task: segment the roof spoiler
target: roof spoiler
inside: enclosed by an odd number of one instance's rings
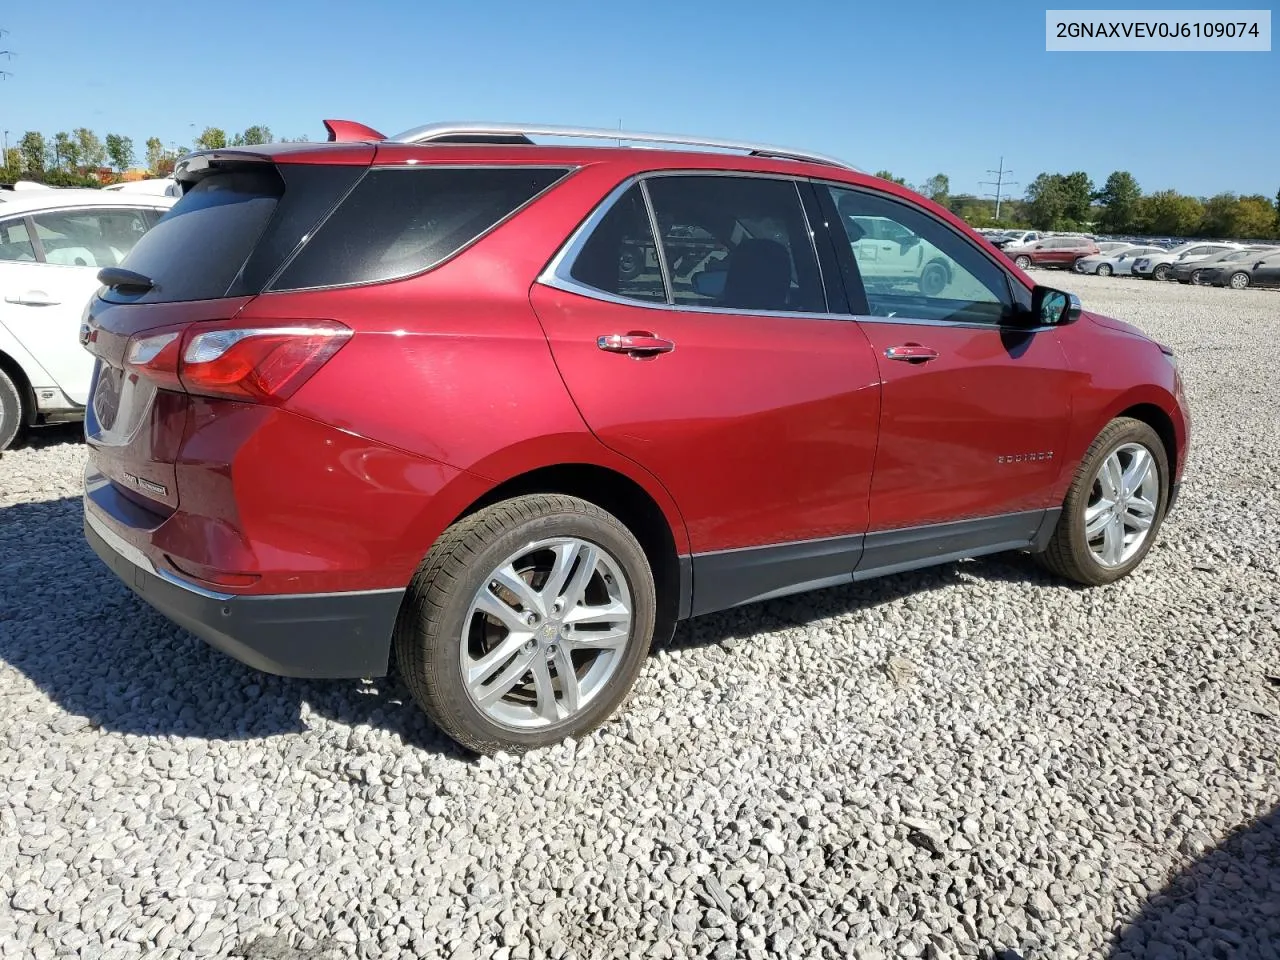
[[[353,121],[337,119],[325,119],[323,123],[328,133],[328,142],[337,142],[381,141],[387,139],[383,134],[363,124]]]

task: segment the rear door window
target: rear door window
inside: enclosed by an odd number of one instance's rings
[[[676,305],[751,311],[825,313],[827,303],[814,247],[795,181],[781,179],[719,175],[652,176],[646,183],[657,224],[670,283],[672,299]]]
[[[437,265],[460,251],[567,175],[569,168],[420,166],[373,169],[369,171],[271,285],[272,290],[292,290],[377,282],[410,276]]]

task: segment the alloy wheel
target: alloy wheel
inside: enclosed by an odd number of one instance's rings
[[[1238,290],[1248,288],[1250,281],[1249,276],[1244,273],[1236,273],[1231,276],[1229,282],[1231,287]]]
[[[538,728],[565,721],[581,711],[603,690],[621,665],[632,630],[632,597],[619,562],[599,545],[576,537],[559,537],[531,543],[508,557],[492,571],[473,598],[460,636],[460,663],[468,697],[493,722],[511,728]]]
[[[1096,273],[1100,276],[1109,276],[1113,273],[1111,265],[1103,263],[1098,266]]]
[[[1153,455],[1141,443],[1127,443],[1117,448],[1105,459],[1094,480],[1084,518],[1086,539],[1094,558],[1100,565],[1110,568],[1121,566],[1137,554],[1145,542],[1155,518],[1160,495],[1159,476]]]

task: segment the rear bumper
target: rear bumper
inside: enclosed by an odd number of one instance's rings
[[[314,678],[354,678],[384,676],[388,670],[393,628],[405,590],[399,589],[321,594],[237,595],[214,592],[186,582],[167,571],[158,570],[142,553],[112,532],[107,522],[95,516],[90,502],[86,499],[84,528],[86,539],[95,552],[137,595],[159,612],[219,650],[255,669],[282,676]]]

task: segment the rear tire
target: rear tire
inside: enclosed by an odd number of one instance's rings
[[[1169,486],[1169,466],[1163,442],[1149,424],[1130,418],[1118,418],[1110,423],[1097,437],[1082,460],[1066,496],[1058,522],[1047,549],[1037,557],[1045,567],[1058,575],[1085,585],[1098,586],[1115,582],[1128,574],[1140,564],[1156,538],[1167,507]],[[1086,529],[1088,520],[1101,518],[1100,504],[1107,497],[1106,478],[1101,475],[1114,456],[1121,465],[1126,451],[1130,451],[1128,463],[1134,464],[1132,452],[1142,449],[1150,458],[1150,469],[1156,472],[1155,482],[1147,488],[1156,492],[1154,497],[1142,497],[1143,485],[1138,482],[1133,490],[1115,499],[1120,503],[1151,501],[1150,521],[1143,538],[1113,563],[1104,562],[1095,548],[1101,533],[1090,536]],[[1131,528],[1122,519],[1119,534],[1122,545],[1129,535]],[[1129,509],[1122,513],[1131,517],[1139,510]]]
[[[614,713],[627,698],[650,648],[657,612],[656,590],[649,562],[635,537],[617,518],[587,501],[560,495],[528,495],[493,504],[450,526],[430,550],[412,581],[396,627],[395,648],[399,671],[417,702],[443,731],[466,748],[484,754],[503,751],[518,753],[589,733]],[[597,628],[618,639],[608,646],[591,636]],[[566,558],[562,585],[553,586],[562,552]],[[586,571],[576,600],[571,597],[580,569]],[[561,663],[570,666],[571,684],[561,675]],[[621,614],[603,614],[630,606],[623,627]],[[597,610],[589,622],[573,614]],[[582,562],[592,556],[590,570]]]
[[[0,368],[0,451],[8,449],[21,432],[25,422],[22,394],[19,388],[5,371]]]
[[[1113,268],[1108,264],[1103,263],[1098,266],[1095,272],[1097,276],[1107,277],[1111,276],[1113,272]]]

